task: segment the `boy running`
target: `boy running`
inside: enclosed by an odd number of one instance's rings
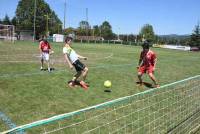
[[[75,68],[77,73],[76,73],[72,79],[68,84],[70,87],[74,86],[77,82],[80,83],[81,86],[85,89],[89,88],[88,87],[88,85],[84,82],[86,78],[88,73],[88,68],[78,59],[82,59],[87,60],[87,57],[83,57],[83,56],[77,54],[71,47],[73,38],[68,36],[67,36],[65,40],[65,44],[63,48],[63,51],[64,57],[70,68],[71,69]],[[78,81],[78,78],[82,75],[83,77],[83,81]]]
[[[140,55],[140,57],[138,65],[138,75],[139,83],[142,84],[142,75],[147,72],[149,76],[153,82],[155,86],[155,87],[159,87],[159,86],[155,78],[154,73],[154,72],[156,65],[157,58],[155,53],[149,49],[149,43],[146,41],[145,41],[142,46],[143,50]]]

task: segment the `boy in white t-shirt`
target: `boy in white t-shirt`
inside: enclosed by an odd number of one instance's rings
[[[68,36],[67,36],[65,40],[65,44],[63,48],[63,51],[64,57],[70,68],[71,69],[75,68],[77,73],[76,73],[72,79],[68,84],[71,88],[72,87],[78,82],[84,89],[87,89],[88,87],[88,85],[84,82],[86,78],[88,73],[88,68],[78,59],[82,59],[87,60],[87,57],[83,57],[83,56],[77,54],[71,47],[72,42],[73,38]],[[83,78],[83,81],[81,81],[79,83],[78,79],[82,74]]]

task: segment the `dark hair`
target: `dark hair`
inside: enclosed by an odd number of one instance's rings
[[[66,44],[69,40],[73,40],[73,38],[68,36],[65,38],[65,42]]]
[[[142,44],[142,48],[145,49],[149,49],[150,45],[148,41],[146,41]]]

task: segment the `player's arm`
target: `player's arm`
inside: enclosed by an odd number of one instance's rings
[[[138,64],[138,66],[141,66],[142,64],[142,58],[140,58]]]
[[[54,52],[51,47],[50,43],[48,41],[48,46],[49,54],[53,54]]]
[[[64,54],[64,57],[66,61],[70,68],[71,69],[73,69],[73,66],[68,57],[67,54]]]
[[[153,70],[155,70],[157,62],[157,58],[155,54],[153,56]]]
[[[83,57],[85,56],[78,55],[78,58],[81,59],[87,60],[87,57]]]
[[[42,50],[41,46],[42,42],[40,42],[39,44],[39,48],[40,56],[42,54]]]
[[[141,52],[138,64],[138,67],[142,66],[143,62],[142,52]]]

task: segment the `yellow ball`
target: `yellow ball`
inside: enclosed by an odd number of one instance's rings
[[[110,88],[112,84],[111,81],[107,80],[104,82],[104,86],[107,88]]]

